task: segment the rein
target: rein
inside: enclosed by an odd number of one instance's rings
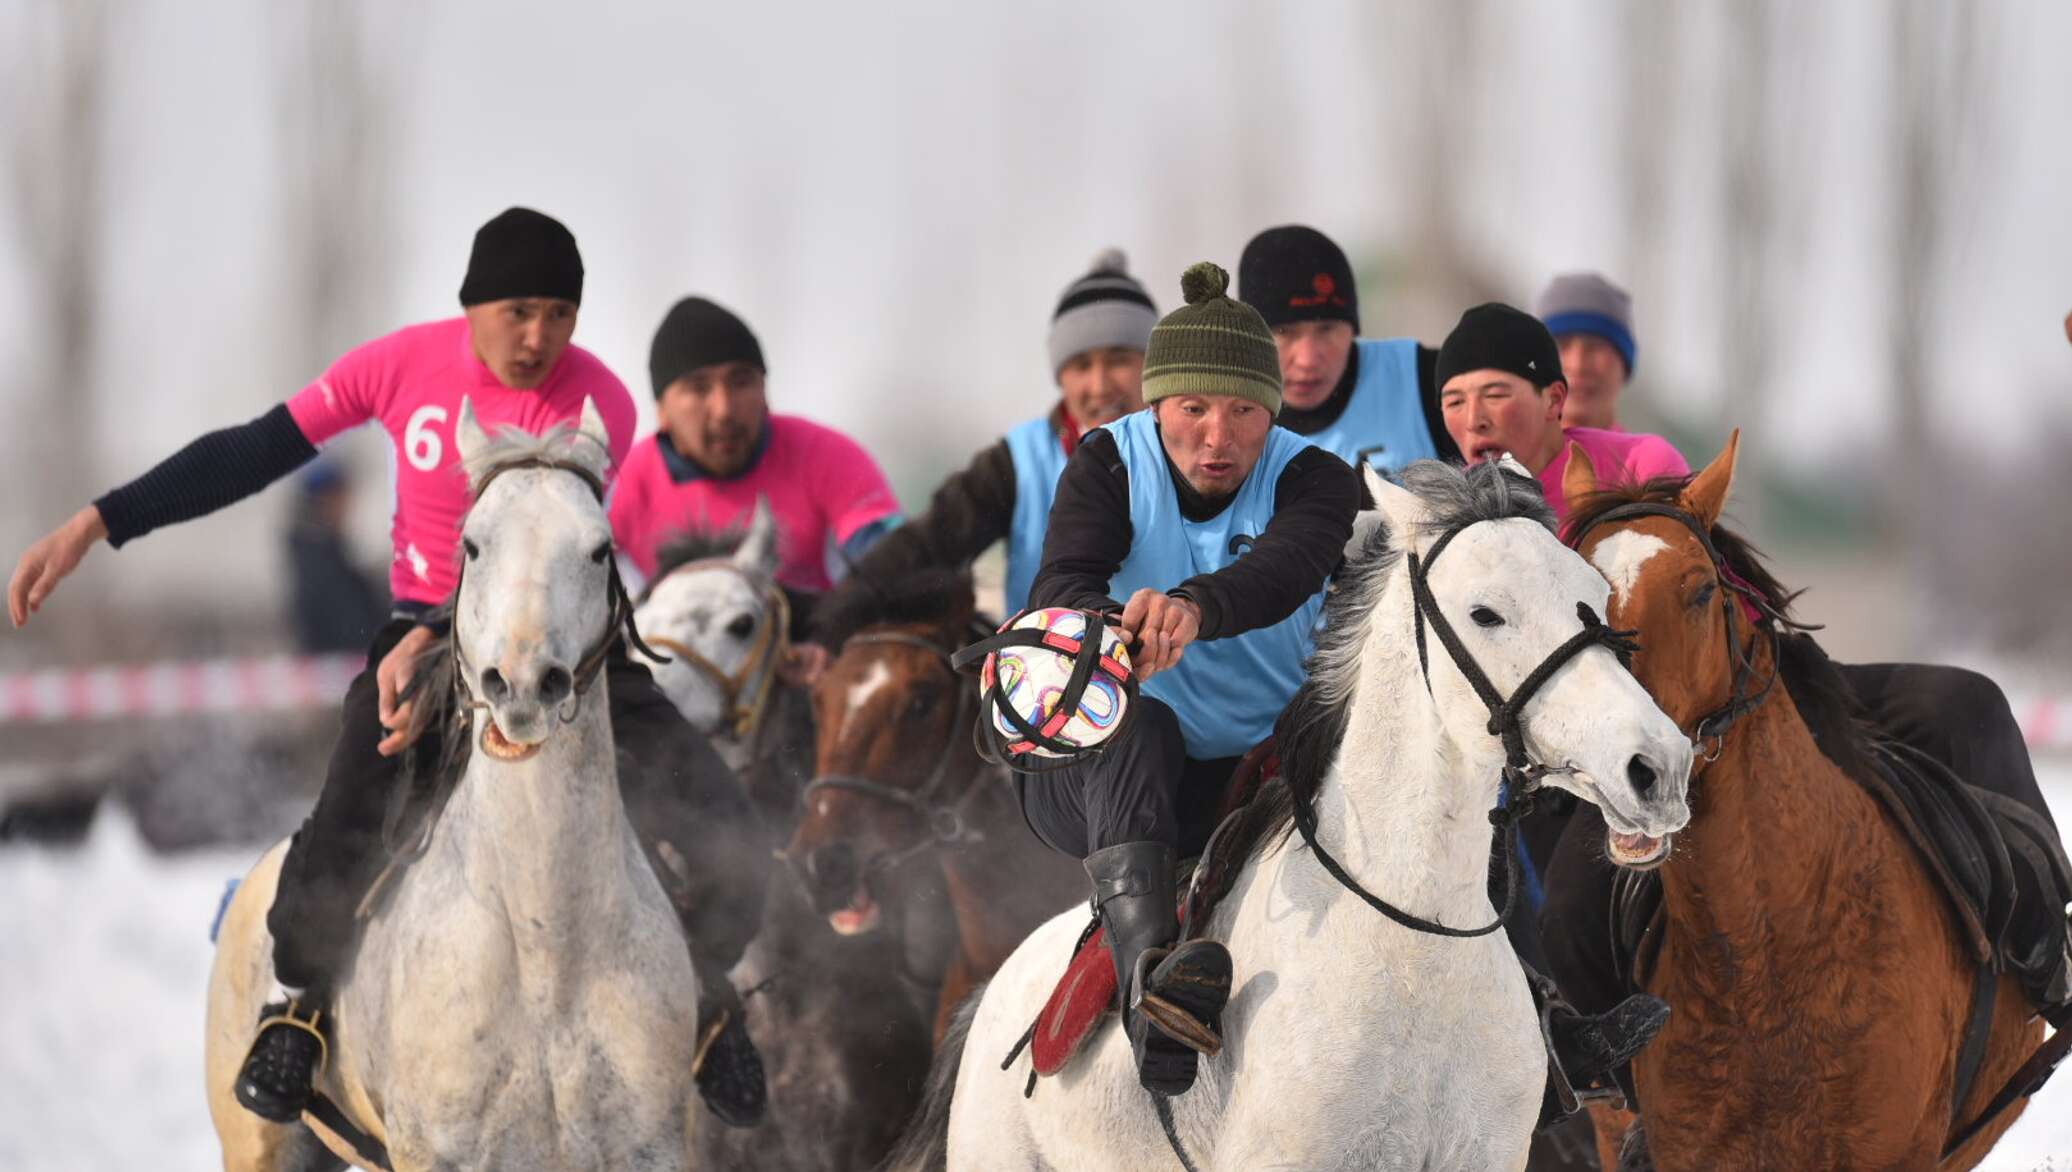
[[[951,718],[951,734],[927,781],[919,789],[907,790],[865,777],[842,775],[821,775],[806,784],[801,797],[808,801],[817,790],[832,789],[855,793],[903,808],[916,816],[929,832],[916,846],[875,856],[864,866],[867,874],[895,868],[912,858],[940,846],[963,845],[981,840],[981,836],[965,825],[960,802],[944,802],[938,796],[948,780],[961,743],[954,731],[966,718],[970,700],[951,666],[951,654],[934,640],[902,631],[879,631],[852,635],[844,645],[905,646],[922,650],[952,674],[957,707]]]
[[[790,603],[783,590],[774,580],[760,583],[728,558],[709,558],[684,564],[671,572],[671,576],[688,571],[724,569],[733,572],[756,591],[764,609],[749,652],[735,672],[728,673],[697,650],[680,641],[659,637],[647,639],[647,643],[702,674],[720,690],[723,698],[722,720],[729,735],[741,742],[753,741],[769,712],[781,666],[790,647]]]
[[[1545,776],[1558,770],[1533,760],[1524,743],[1522,716],[1524,708],[1560,668],[1589,647],[1606,647],[1626,662],[1638,648],[1634,632],[1609,629],[1585,602],[1576,604],[1584,628],[1557,647],[1528,674],[1508,699],[1502,696],[1446,619],[1429,587],[1429,568],[1448,544],[1470,525],[1449,529],[1434,543],[1422,560],[1413,552],[1408,559],[1420,668],[1430,695],[1430,667],[1424,635],[1426,624],[1490,712],[1487,731],[1501,741],[1505,750],[1504,791],[1500,805],[1489,812],[1493,838],[1492,851],[1501,850],[1505,861],[1506,891],[1503,908],[1492,922],[1474,929],[1455,928],[1406,912],[1364,888],[1316,838],[1317,817],[1309,795],[1290,785],[1295,825],[1321,866],[1332,878],[1393,922],[1419,932],[1453,938],[1485,936],[1502,928],[1515,910],[1518,885],[1515,824],[1532,809],[1533,796]]]

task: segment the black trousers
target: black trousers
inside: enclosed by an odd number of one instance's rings
[[[2000,688],[1984,675],[1959,668],[1916,664],[1835,665],[1862,700],[1869,716],[1891,736],[1951,767],[1965,782],[2020,801],[2050,818],[2018,724]],[[1540,936],[1553,975],[1570,1001],[1587,1013],[1607,1010],[1626,994],[1625,982],[1615,958],[1609,900],[1615,869],[1603,858],[1604,823],[1595,806],[1579,802],[1548,862]]]
[[[758,927],[773,846],[744,792],[704,737],[691,728],[642,666],[616,644],[605,668],[621,788],[628,815],[682,918],[700,974],[723,974],[735,964]],[[315,809],[291,841],[268,922],[275,941],[275,968],[280,981],[324,999],[344,973],[357,940],[356,910],[391,856],[383,831],[398,803],[424,801],[426,793],[406,793],[406,756],[412,758],[411,774],[430,780],[443,745],[431,730],[401,756],[384,758],[375,749],[381,737],[375,668],[416,623],[398,618],[381,629],[370,650],[366,668],[350,685],[343,706],[341,732]]]
[[[1195,759],[1187,757],[1179,720],[1167,704],[1140,693],[1130,727],[1102,753],[1066,768],[1039,774],[1016,774],[1015,782],[1026,822],[1043,842],[1066,855],[1082,859],[1097,850],[1129,842],[1152,841],[1172,846],[1180,857],[1198,853],[1207,842],[1223,792],[1241,758]]]

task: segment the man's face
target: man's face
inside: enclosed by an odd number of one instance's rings
[[[1558,382],[1539,390],[1523,377],[1487,368],[1455,375],[1441,389],[1440,399],[1445,426],[1467,462],[1473,464],[1512,453],[1536,475],[1551,459],[1559,445],[1565,387]]]
[[[1620,352],[1604,337],[1589,333],[1568,333],[1557,338],[1569,394],[1564,409],[1563,421],[1566,425],[1608,429],[1615,426],[1617,399],[1626,381],[1626,369]]]
[[[1144,406],[1140,387],[1145,354],[1139,350],[1120,347],[1106,347],[1082,352],[1071,357],[1058,372],[1057,378],[1066,410],[1082,431],[1108,424]]]
[[[1324,402],[1335,388],[1346,370],[1355,336],[1352,326],[1346,322],[1317,320],[1291,323],[1274,327],[1282,374],[1284,405],[1301,410],[1313,409]]]
[[[764,372],[749,362],[737,361],[698,367],[668,385],[658,404],[662,426],[676,450],[714,475],[724,477],[736,474],[746,466],[767,416]]]
[[[505,386],[520,390],[537,389],[546,379],[572,338],[579,308],[571,301],[545,298],[515,298],[477,304],[465,308],[475,354]]]
[[[1165,451],[1187,482],[1203,496],[1220,497],[1236,492],[1262,455],[1273,420],[1265,407],[1232,395],[1182,395],[1159,400],[1156,412]]]

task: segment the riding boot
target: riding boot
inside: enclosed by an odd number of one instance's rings
[[[256,1036],[234,1085],[235,1098],[246,1108],[264,1119],[283,1124],[297,1121],[312,1098],[315,1080],[327,1059],[328,1045],[321,1028],[323,1010],[314,998],[285,996],[263,1007]]]
[[[1171,947],[1178,930],[1173,848],[1157,842],[1138,841],[1105,848],[1088,856],[1083,863],[1093,883],[1096,912],[1105,928],[1116,969],[1125,1024],[1142,1086],[1167,1097],[1187,1092],[1195,1082],[1200,1054],[1216,1055],[1222,1047],[1220,1014],[1228,999],[1232,978],[1232,960],[1222,943],[1197,939]]]
[[[700,966],[698,1047],[693,1059],[693,1078],[709,1110],[726,1125],[743,1128],[754,1126],[762,1120],[768,1103],[764,1066],[746,1027],[745,1005],[722,971],[705,977],[708,967]]]
[[[1535,1003],[1549,1057],[1549,1073],[1538,1128],[1561,1120],[1591,1099],[1623,1096],[1619,1074],[1667,1023],[1671,1008],[1664,1000],[1645,993],[1632,994],[1604,1014],[1586,1016],[1572,1007],[1561,995],[1552,980],[1522,964]]]

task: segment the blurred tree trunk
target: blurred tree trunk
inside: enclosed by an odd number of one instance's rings
[[[1625,253],[1620,272],[1608,274],[1633,291],[1637,331],[1642,335],[1669,318],[1666,307],[1672,292],[1664,261],[1669,156],[1676,116],[1679,44],[1675,11],[1658,0],[1625,0],[1618,13],[1624,31],[1622,95],[1626,125],[1621,147],[1625,186],[1624,197]]]

